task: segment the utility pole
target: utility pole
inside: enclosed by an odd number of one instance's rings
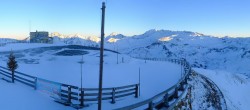
[[[100,55],[100,62],[99,77],[99,87],[98,102],[98,110],[101,110],[102,108],[102,88],[103,72],[103,59],[104,43],[104,29],[105,15],[105,11],[106,5],[105,7],[105,2],[102,2],[102,6],[101,11],[102,9],[102,14],[101,29],[101,40]]]
[[[81,86],[80,84],[81,88],[80,91],[81,89],[81,100],[82,98],[80,105],[83,106],[84,106],[83,101],[83,97],[82,99],[83,95],[82,89],[83,91],[82,86],[82,64],[84,63],[83,60],[83,56],[82,54],[82,58],[80,62],[81,66]]]

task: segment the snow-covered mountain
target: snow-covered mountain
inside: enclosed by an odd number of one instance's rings
[[[225,37],[221,38],[212,36],[204,35],[199,33],[186,31],[180,31],[158,30],[150,30],[141,35],[138,35],[126,37],[119,37],[124,35],[119,34],[112,36],[108,36],[106,40],[106,48],[119,50],[117,51],[128,54],[135,57],[152,58],[185,58],[195,67],[207,68],[214,69],[221,69],[241,73],[245,73],[250,74],[250,70],[246,64],[250,64],[250,38],[235,38]],[[110,42],[109,39],[120,39],[115,42]]]
[[[128,36],[116,33],[113,33],[105,37],[105,48],[117,51],[121,53],[124,53],[134,57],[151,58],[185,58],[195,67],[214,69],[218,69],[227,70],[233,72],[250,74],[250,68],[247,67],[247,64],[250,64],[250,38],[240,38],[222,37],[222,38],[206,35],[200,33],[187,31],[178,31],[162,30],[158,30],[152,29],[140,35]],[[59,33],[53,33],[50,35],[54,37],[54,43],[59,44],[81,45],[88,46],[97,47],[99,46],[100,38],[91,36],[83,36],[78,34],[70,35],[63,35]]]
[[[100,38],[99,37],[91,36],[83,36],[79,34],[69,35],[63,35],[59,33],[55,32],[53,33],[51,33],[51,35],[53,38],[53,42],[57,44],[59,43],[63,43],[73,45],[82,45],[86,46],[97,47],[99,46],[98,43],[100,40]]]
[[[3,46],[9,43],[14,43],[18,41],[18,40],[7,38],[0,38],[0,46]]]
[[[243,65],[250,64],[250,38],[240,38],[222,37],[222,38],[206,35],[200,33],[187,31],[178,31],[162,30],[158,30],[152,29],[140,35],[128,36],[116,33],[112,33],[108,36],[105,37],[105,48],[106,48],[124,53],[134,57],[153,58],[185,58],[195,67],[215,69],[221,69],[230,71],[234,72],[250,74],[250,69]],[[62,36],[61,34],[57,34],[57,36],[54,36],[54,42],[63,42],[67,44],[73,44],[89,46],[99,46],[100,37],[84,37],[80,35],[68,36]]]

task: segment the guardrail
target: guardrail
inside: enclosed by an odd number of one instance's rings
[[[185,92],[186,94],[187,88],[190,86],[187,84],[187,80],[191,71],[191,66],[190,68],[188,61],[187,63],[185,59],[180,60],[176,59],[165,59],[147,58],[139,58],[145,60],[162,61],[168,61],[182,65],[184,68],[184,75],[178,83],[172,86],[166,90],[148,99],[141,102],[136,103],[131,105],[115,109],[118,110],[129,110],[141,107],[145,107],[143,106],[147,105],[149,106],[146,109],[151,110],[152,110],[155,108],[159,109],[162,108],[169,109],[173,109],[177,103],[181,100],[184,94]],[[182,91],[180,95],[178,92],[178,91]],[[146,108],[139,108],[141,109],[145,109]]]

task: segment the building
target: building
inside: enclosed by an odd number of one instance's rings
[[[49,37],[49,33],[45,31],[37,31],[35,32],[30,32],[30,43],[53,43],[53,38],[51,37]]]

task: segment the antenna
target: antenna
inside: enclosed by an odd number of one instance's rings
[[[31,32],[31,20],[29,20],[29,32]]]

